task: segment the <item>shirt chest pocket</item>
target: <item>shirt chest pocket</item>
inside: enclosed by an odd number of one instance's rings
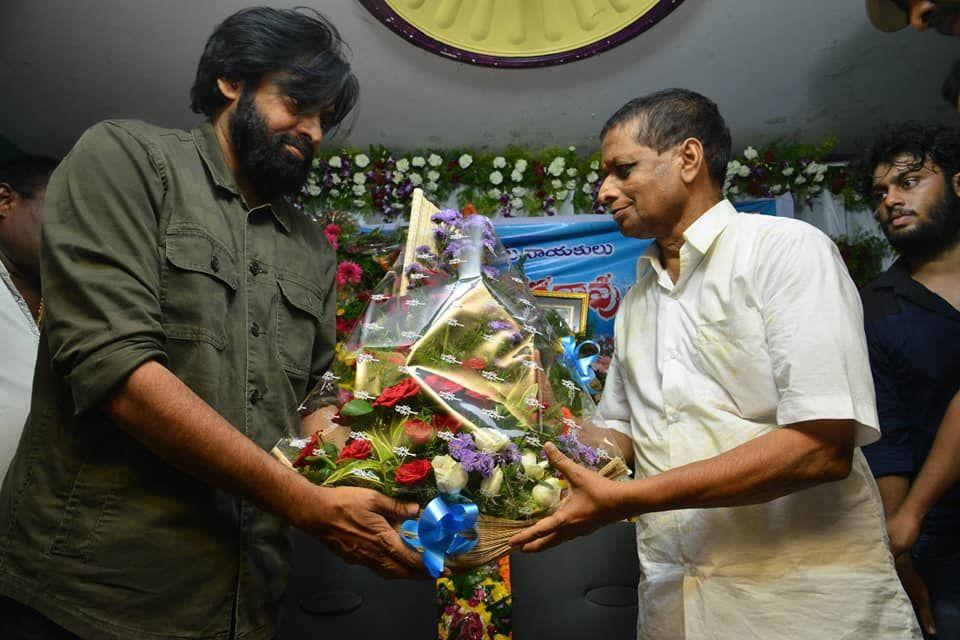
[[[227,344],[227,321],[230,305],[236,293],[238,282],[236,262],[231,252],[204,230],[191,228],[168,231],[166,238],[166,261],[164,268],[161,303],[164,319],[164,328],[168,339],[202,341],[222,350]]]
[[[314,346],[323,316],[322,289],[310,283],[304,278],[289,273],[279,272],[277,279],[280,294],[280,302],[277,306],[277,338],[278,356],[285,371],[295,377],[308,378],[310,371]]]
[[[732,403],[740,416],[747,419],[768,420],[775,416],[779,397],[773,375],[772,365],[767,349],[765,332],[762,319],[758,313],[747,312],[718,320],[697,325],[694,340],[694,361],[704,375],[705,398],[719,400],[721,405]]]

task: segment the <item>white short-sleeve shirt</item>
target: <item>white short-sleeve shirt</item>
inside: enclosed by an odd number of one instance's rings
[[[637,283],[626,296],[615,322],[615,351],[599,408],[608,425],[633,438],[637,477],[648,477],[691,462],[713,457],[786,424],[817,419],[851,419],[857,423],[856,444],[865,445],[880,437],[859,296],[832,241],[815,228],[797,220],[739,213],[725,199],[706,212],[684,232],[679,279],[675,285],[661,263],[655,242],[639,260]],[[880,498],[861,452],[856,449],[852,473],[843,481],[827,483],[761,504],[742,507],[682,510],[641,515],[637,527],[641,572],[639,638],[815,639],[838,638],[904,639],[920,637],[913,611],[896,575],[888,549]]]

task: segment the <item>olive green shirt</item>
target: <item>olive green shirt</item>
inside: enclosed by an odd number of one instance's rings
[[[0,592],[34,608],[73,633],[90,638],[271,638],[275,632],[275,616],[286,581],[290,548],[288,527],[283,521],[183,473],[149,451],[110,420],[100,407],[134,369],[150,360],[162,363],[247,437],[269,451],[283,434],[298,430],[297,406],[331,361],[334,347],[335,257],[319,226],[282,201],[247,209],[209,123],[190,132],[162,129],[135,121],[109,121],[88,129],[54,174],[46,191],[41,264],[45,309],[29,419],[0,494]]]

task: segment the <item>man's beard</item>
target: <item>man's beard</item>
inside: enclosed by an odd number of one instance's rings
[[[230,115],[229,127],[232,145],[239,164],[239,171],[260,198],[268,201],[280,196],[292,195],[299,191],[305,183],[312,163],[313,151],[311,144],[302,138],[287,133],[272,135],[268,132],[264,120],[256,108],[252,94],[245,91],[238,101],[236,110]],[[289,150],[285,149],[286,144],[299,150],[303,155],[303,159],[295,157]]]
[[[953,190],[952,186],[948,181],[944,197],[932,206],[926,220],[919,221],[910,228],[901,232],[891,228],[890,221],[880,225],[892,247],[905,258],[922,260],[932,258],[960,243],[960,199]]]

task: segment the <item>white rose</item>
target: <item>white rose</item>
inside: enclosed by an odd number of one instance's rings
[[[339,175],[333,174],[335,175],[331,176],[331,180],[332,184],[340,184],[342,181]]]
[[[503,176],[501,172],[495,170],[489,174],[489,179],[492,184],[497,185],[501,184],[503,181]]]
[[[565,189],[570,190],[571,190],[575,189],[577,182],[576,180],[568,180],[565,185]]]
[[[414,167],[424,167],[426,164],[426,160],[421,156],[416,156],[412,158],[411,163]]]
[[[510,175],[512,181],[517,182],[522,181],[523,177],[522,173],[516,170],[515,170],[511,173],[511,177]]]
[[[550,175],[557,176],[562,175],[565,165],[565,161],[563,157],[556,157],[549,165],[547,171]]]
[[[558,201],[562,201],[566,199],[569,193],[569,191],[565,189],[556,191],[555,196]]]
[[[527,160],[522,157],[515,162],[514,169],[520,172],[524,172],[528,165]]]
[[[511,207],[515,209],[522,209],[524,204],[522,199],[520,198],[515,198],[511,200]]]
[[[496,199],[501,197],[502,193],[500,189],[495,188],[491,188],[488,192],[488,194],[491,198],[495,198]]]
[[[794,172],[794,171],[793,167],[788,166],[782,170],[782,175],[786,176],[787,177],[791,176]]]
[[[503,156],[498,156],[493,159],[492,164],[494,168],[504,168],[506,165],[506,160]]]
[[[442,165],[442,158],[438,155],[434,153],[429,155],[428,159],[428,163],[434,167]]]
[[[330,157],[327,161],[328,166],[335,168],[340,168],[342,165],[342,160],[340,156],[337,155]]]
[[[599,168],[599,161],[597,160],[593,160],[592,162],[591,160],[589,167],[593,170],[598,170]]]
[[[361,196],[365,194],[366,190],[364,186],[360,185],[354,185],[352,188],[353,193],[357,196]]]
[[[546,471],[547,461],[538,461],[538,455],[535,451],[527,449],[523,451],[521,459],[521,466],[526,476],[534,480],[539,480],[544,477]]]
[[[438,187],[438,183],[432,181],[427,183],[426,183],[425,187],[426,191],[431,192],[435,192]]]
[[[758,158],[758,153],[752,146],[748,146],[744,151],[743,155],[746,159],[751,160]]]
[[[568,177],[575,177],[578,173],[576,168],[571,167],[566,170],[566,173]]]
[[[409,175],[409,179],[412,185],[416,187],[422,185],[423,179],[421,175],[417,173],[413,173]]]
[[[599,179],[599,175],[596,171],[592,171],[587,174],[586,178],[588,183],[594,183],[598,181]]]
[[[402,158],[396,162],[396,169],[400,172],[404,172],[404,173],[408,171],[410,166],[410,162],[406,158]]]
[[[513,188],[511,192],[513,196],[520,198],[527,194],[527,189],[523,187],[518,186]]]
[[[447,494],[456,494],[466,486],[468,479],[468,475],[459,462],[448,455],[441,455],[432,459],[431,464],[434,471],[438,490],[442,493]]]
[[[802,175],[801,175],[796,178],[794,182],[798,185],[803,184],[806,182],[806,178]]]
[[[358,185],[362,185],[366,182],[366,178],[365,174],[361,172],[353,173],[353,182]]]
[[[468,154],[464,154],[459,157],[458,162],[459,166],[463,169],[467,169],[473,162],[473,158]]]
[[[808,164],[804,172],[808,174],[813,174],[819,172],[819,166],[816,162],[812,162]]]
[[[320,195],[321,191],[320,187],[314,184],[310,184],[312,185],[308,185],[307,190],[308,194],[312,196],[316,196]]]
[[[736,160],[733,160],[728,163],[727,168],[727,175],[729,176],[737,174],[742,166],[740,162]]]
[[[548,478],[534,487],[532,491],[532,496],[535,502],[544,509],[552,509],[560,503],[561,487],[559,480],[555,478]]]
[[[404,179],[405,177],[403,173],[398,171],[394,173],[392,180],[393,183],[397,184],[401,183]]]
[[[477,449],[484,452],[491,453],[500,451],[510,443],[509,437],[499,430],[490,428],[479,428],[471,433]]]
[[[488,497],[496,497],[501,491],[503,480],[503,473],[501,467],[495,467],[491,475],[485,478],[481,481],[480,490],[482,494]]]
[[[585,194],[591,194],[592,192],[592,188],[589,184],[585,184],[581,187],[581,191]]]
[[[329,195],[333,198],[336,198],[340,196],[340,192],[339,190],[334,188],[329,191]]]
[[[824,177],[824,173],[817,173],[815,177],[814,176],[814,181],[815,183],[819,183],[823,181]]]
[[[750,174],[750,169],[748,166],[744,165],[739,168],[738,175],[741,177],[748,177]]]
[[[772,187],[772,192],[778,194],[782,192],[783,188],[784,187],[780,184],[774,184]]]
[[[361,153],[354,157],[354,163],[358,168],[364,168],[369,165],[370,161],[367,155]]]
[[[551,185],[554,189],[558,189],[562,188],[563,184],[562,180],[557,179],[555,179],[551,181]]]
[[[429,172],[428,170],[427,177],[429,181],[435,182],[440,179],[440,173],[434,170],[430,170]]]

